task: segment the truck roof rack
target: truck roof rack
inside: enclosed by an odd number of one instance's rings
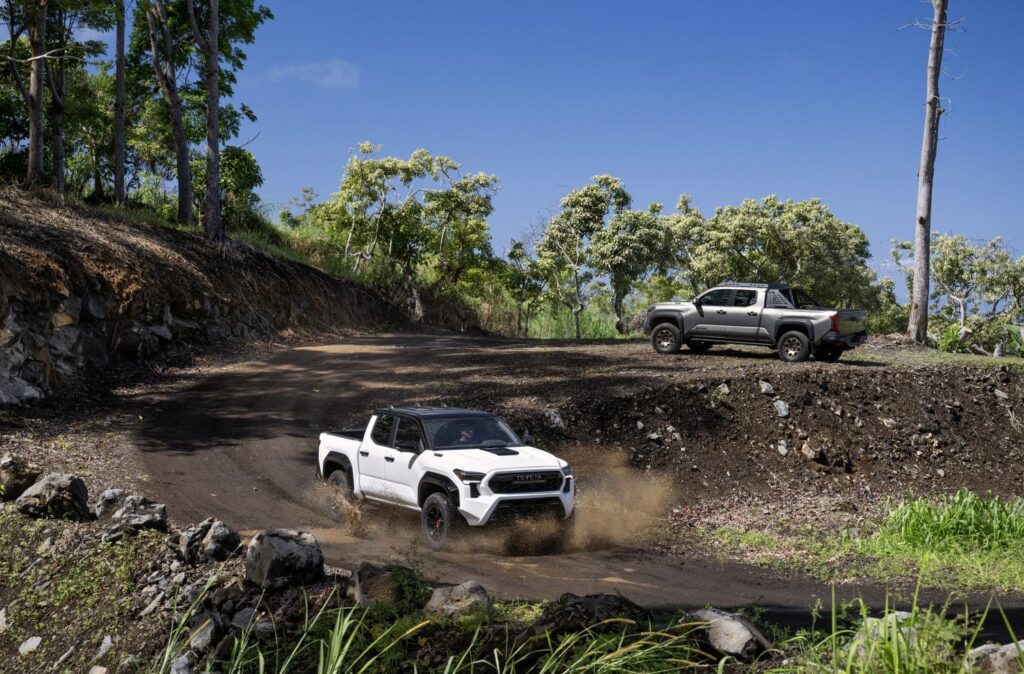
[[[789,284],[785,282],[776,282],[772,283],[766,282],[746,282],[727,281],[717,284],[717,286],[723,286],[740,287],[766,289],[785,289],[789,288]]]

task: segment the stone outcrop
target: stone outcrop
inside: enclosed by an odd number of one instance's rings
[[[21,513],[33,518],[53,518],[80,521],[91,519],[93,515],[88,506],[88,492],[84,481],[76,476],[64,473],[48,473],[21,494],[16,502],[16,506]]]
[[[284,529],[270,529],[259,533],[248,543],[245,566],[245,579],[247,583],[265,588],[278,588],[315,582],[323,579],[325,575],[323,554],[315,538],[307,532]]]

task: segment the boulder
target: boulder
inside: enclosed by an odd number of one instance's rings
[[[968,652],[964,659],[965,668],[969,671],[976,674],[1018,674],[1024,670],[1024,640],[1004,645],[988,644],[975,648]]]
[[[40,474],[39,469],[24,458],[14,454],[6,453],[0,459],[0,501],[10,501],[16,499],[36,482]]]
[[[131,495],[126,498],[122,506],[114,513],[113,518],[133,530],[154,529],[165,532],[167,528],[167,519],[166,506],[139,495]]]
[[[324,558],[319,545],[314,537],[306,532],[284,529],[271,529],[257,533],[249,543],[246,551],[245,574],[246,582],[264,588],[278,588],[318,581],[324,578]]]
[[[106,489],[100,496],[94,507],[94,514],[99,519],[112,516],[121,506],[125,499],[126,493],[123,489]]]
[[[198,659],[192,652],[187,652],[177,658],[172,662],[170,674],[194,674]]]
[[[224,634],[224,627],[223,618],[215,611],[203,611],[192,616],[188,621],[189,631],[189,648],[193,651],[201,653],[209,651]]]
[[[559,411],[554,408],[547,408],[544,412],[544,416],[547,423],[550,427],[560,430],[566,430],[566,425]]]
[[[620,622],[605,623],[613,618],[624,618],[635,622],[638,630],[649,621],[649,613],[633,602],[620,595],[604,594],[596,594],[581,596],[566,592],[558,600],[547,605],[536,622],[519,635],[516,642],[520,643],[537,635],[548,633],[554,636],[580,631],[589,628],[602,632],[622,630],[625,625]]]
[[[9,375],[0,375],[0,405],[15,405],[40,399],[43,395],[42,391],[19,376]],[[23,370],[22,374],[26,374]]]
[[[376,603],[394,604],[401,600],[402,596],[401,589],[393,574],[382,567],[371,563],[363,562],[352,575],[352,583],[349,590],[352,598],[363,607]]]
[[[485,609],[490,605],[491,600],[485,588],[475,581],[471,580],[452,587],[436,587],[424,609],[427,613],[446,617],[457,617]]]
[[[93,518],[88,506],[88,492],[84,481],[76,476],[64,473],[49,473],[40,479],[23,493],[16,501],[16,506],[21,513],[33,518],[56,518],[83,521]]]
[[[209,518],[178,535],[173,545],[177,552],[186,563],[193,564],[203,563],[211,561],[225,561],[237,552],[241,544],[240,534],[222,522],[213,518]]]
[[[688,613],[683,621],[703,623],[704,637],[709,645],[721,654],[748,661],[772,646],[760,630],[749,621],[741,616],[713,608],[707,608]]]

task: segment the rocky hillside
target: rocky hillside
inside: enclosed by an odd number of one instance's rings
[[[176,348],[182,349],[262,336],[284,330],[401,328],[407,321],[402,310],[377,292],[358,283],[329,276],[313,268],[275,257],[236,241],[223,253],[207,247],[199,236],[160,226],[127,221],[114,214],[52,204],[44,198],[9,189],[0,191],[0,406],[45,397],[118,358],[139,358]]]

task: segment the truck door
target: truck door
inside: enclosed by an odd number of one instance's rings
[[[759,291],[752,289],[737,289],[728,315],[730,336],[739,339],[755,341],[767,341],[766,337],[761,336],[760,324],[763,301],[759,295]]]
[[[695,324],[693,328],[687,331],[686,338],[698,338],[702,336],[713,338],[719,338],[728,337],[729,314],[736,311],[731,307],[732,289],[714,289],[701,296],[698,300]]]
[[[394,415],[385,414],[377,417],[369,437],[365,440],[358,450],[359,486],[364,495],[377,498],[385,498],[387,494],[387,487],[386,458],[396,452],[392,447],[392,439],[397,420]]]
[[[406,417],[399,417],[392,454],[385,459],[389,493],[397,502],[408,505],[417,505],[417,482],[415,478],[415,462],[426,447],[420,425],[416,420]]]

